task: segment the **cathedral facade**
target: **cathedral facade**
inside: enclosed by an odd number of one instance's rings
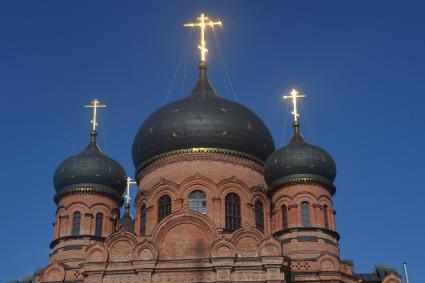
[[[71,157],[60,164],[54,175],[56,214],[49,264],[34,278],[35,282],[127,283],[204,282],[264,282],[273,283],[294,282],[401,283],[401,277],[392,270],[382,269],[372,274],[354,274],[352,262],[341,260],[332,197],[335,193],[336,163],[326,151],[305,141],[300,132],[300,125],[295,114],[293,138],[283,147],[277,150],[268,128],[256,114],[242,105],[220,97],[207,78],[207,64],[203,57],[199,66],[199,78],[193,90],[184,98],[168,104],[157,110],[144,121],[135,137],[132,149],[136,180],[139,189],[134,201],[135,217],[131,217],[129,202],[124,200],[123,193],[130,184],[127,176],[120,164],[102,153],[96,142],[95,119],[88,146],[79,154]],[[121,217],[120,209],[125,203],[125,213]],[[295,92],[292,97],[296,106],[297,97]]]

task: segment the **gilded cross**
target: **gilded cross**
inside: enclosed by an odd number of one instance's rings
[[[128,206],[130,202],[130,187],[132,184],[136,184],[138,182],[132,181],[133,180],[129,177],[127,177],[127,185],[126,189],[125,202],[126,206]]]
[[[206,28],[209,27],[214,28],[214,26],[222,26],[222,22],[220,21],[215,21],[217,22],[212,21],[202,13],[201,12],[200,17],[197,18],[198,22],[184,24],[184,27],[199,27],[200,29],[200,43],[198,46],[199,49],[201,54],[201,60],[202,62],[206,62],[206,54],[208,51],[207,47],[206,49],[205,32]]]
[[[298,114],[297,105],[297,99],[300,98],[304,98],[305,96],[306,95],[301,95],[294,89],[292,89],[289,96],[283,96],[283,99],[292,99],[293,109],[292,113],[294,117],[294,123],[297,124],[298,122],[298,118],[300,115]]]
[[[97,121],[97,108],[104,108],[107,106],[105,105],[100,104],[100,102],[96,99],[94,99],[91,103],[91,105],[86,105],[83,107],[88,108],[93,108],[93,117],[91,121],[92,125],[92,131],[94,132],[96,131]]]

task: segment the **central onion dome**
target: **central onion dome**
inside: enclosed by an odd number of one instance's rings
[[[160,108],[148,117],[141,126],[134,140],[132,150],[133,161],[136,168],[136,174],[150,163],[160,158],[174,153],[195,152],[200,150],[204,152],[214,152],[231,154],[245,157],[258,162],[262,164],[274,150],[274,142],[268,129],[259,117],[252,111],[240,104],[225,99],[218,95],[208,80],[206,72],[207,65],[204,61],[199,66],[200,73],[198,82],[186,98],[171,103]]]
[[[80,192],[108,194],[118,199],[122,202],[122,194],[125,190],[127,177],[123,168],[119,163],[102,153],[96,142],[96,132],[92,131],[89,145],[79,154],[68,158],[60,164],[56,170],[54,177],[54,185],[57,193],[55,197],[56,200],[62,196],[67,194]]]

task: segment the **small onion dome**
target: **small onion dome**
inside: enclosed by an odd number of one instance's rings
[[[289,143],[285,146],[277,150],[269,156],[265,164],[265,169],[264,173],[266,181],[272,189],[283,184],[306,181],[313,181],[322,183],[331,188],[331,192],[333,193],[335,189],[333,185],[336,175],[336,164],[332,157],[324,150],[319,147],[310,144],[305,141],[299,133],[297,127],[295,132]]]
[[[225,153],[245,157],[263,164],[266,159],[274,150],[274,142],[268,129],[261,119],[253,112],[241,104],[225,99],[218,95],[208,80],[206,72],[208,66],[204,61],[199,66],[200,74],[197,84],[187,97],[164,106],[149,116],[141,126],[133,142],[132,155],[134,164],[138,172],[150,163],[164,156],[176,153],[191,152],[200,148],[204,152],[210,152]]]
[[[56,201],[61,196],[68,193],[85,192],[94,193],[92,192],[105,193],[114,196],[122,201],[122,194],[125,190],[127,177],[125,171],[119,163],[102,153],[96,142],[96,132],[91,132],[90,144],[79,154],[71,157],[61,163],[56,170],[54,177],[54,185],[57,193],[55,197]]]

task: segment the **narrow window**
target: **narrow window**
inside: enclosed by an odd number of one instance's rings
[[[232,231],[236,230],[240,228],[241,221],[240,204],[240,200],[239,196],[235,193],[230,193],[226,195],[225,200],[225,228],[228,230]]]
[[[117,229],[118,219],[120,219],[120,210],[116,208],[115,208],[113,209],[112,210],[112,216],[111,219],[110,217],[112,226],[112,230],[114,233]]]
[[[281,209],[282,213],[282,227],[283,229],[287,229],[288,227],[288,222],[287,207],[286,205],[282,205]]]
[[[328,206],[326,205],[325,204],[323,208],[324,216],[324,224],[326,229],[330,228],[329,227],[328,218]]]
[[[58,238],[61,237],[62,222],[62,216],[59,216],[58,223]]]
[[[171,198],[167,195],[163,195],[158,201],[158,222],[159,222],[166,217],[171,214]]]
[[[146,234],[146,205],[144,205],[141,207],[140,220],[140,234],[141,236],[145,236]]]
[[[206,193],[200,190],[192,191],[189,195],[188,205],[190,210],[198,212],[202,214],[207,215],[207,206]]]
[[[255,218],[256,228],[264,233],[264,213],[262,201],[258,200],[255,203]]]
[[[96,214],[95,231],[95,236],[99,236],[98,237],[102,236],[103,220],[103,215],[102,213],[98,213]]]
[[[309,203],[307,202],[302,202],[301,204],[301,208],[302,226],[305,227],[310,227],[310,212]]]
[[[73,216],[72,229],[72,236],[76,236],[80,234],[80,228],[81,216],[80,212],[74,212]]]

